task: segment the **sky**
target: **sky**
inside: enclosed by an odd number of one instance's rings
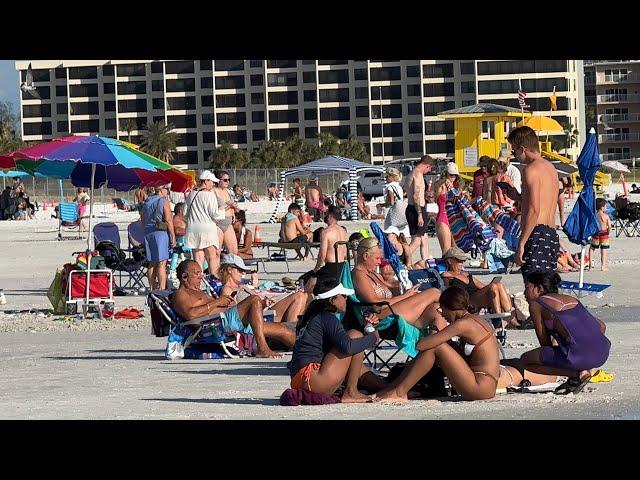
[[[19,109],[19,92],[18,73],[15,67],[15,60],[0,60],[0,101],[11,101],[17,112]]]

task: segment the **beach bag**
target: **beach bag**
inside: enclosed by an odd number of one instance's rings
[[[160,218],[160,220],[156,220],[155,223],[155,227],[157,231],[168,231],[169,226],[167,222],[163,220],[163,217],[161,213]],[[157,201],[155,210],[157,215],[159,208],[159,207],[162,203],[162,199],[161,199]]]
[[[185,337],[180,334],[175,330],[171,330],[168,335],[167,344],[165,351],[165,357],[169,360],[175,360],[184,358],[184,350]]]
[[[65,284],[63,276],[63,270],[57,269],[55,276],[47,292],[47,296],[51,303],[53,308],[54,314],[64,314],[66,302],[65,295]]]
[[[517,321],[521,324],[527,320],[530,316],[529,305],[524,295],[521,291],[520,293],[516,293],[513,297],[513,304],[515,311]]]
[[[445,376],[443,371],[440,367],[434,366],[430,371],[419,380],[411,390],[419,392],[422,398],[430,398],[447,397],[449,395],[445,381]],[[390,369],[386,381],[391,382],[400,376],[403,371],[406,367],[406,363],[398,363]]]
[[[408,225],[408,222],[406,217],[407,199],[403,198],[402,192],[398,192],[396,187],[392,185],[392,189],[396,197],[396,202],[389,208],[384,224],[384,230],[391,226],[397,227],[398,229],[402,229]]]

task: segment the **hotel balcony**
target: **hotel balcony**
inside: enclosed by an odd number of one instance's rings
[[[640,142],[640,133],[624,133],[620,134],[603,134],[599,135],[599,143],[619,143],[623,142],[625,143],[636,142]]]

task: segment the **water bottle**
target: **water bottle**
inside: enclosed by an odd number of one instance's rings
[[[369,323],[367,323],[364,328],[364,332],[368,334],[373,333],[375,330],[375,328],[373,324]]]

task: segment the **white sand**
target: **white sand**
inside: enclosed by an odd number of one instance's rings
[[[586,274],[587,281],[613,284],[602,298],[588,297],[583,302],[608,324],[608,335],[612,342],[611,356],[604,368],[616,375],[610,384],[590,384],[585,393],[563,397],[550,394],[510,394],[479,402],[413,401],[404,405],[341,405],[289,408],[277,406],[279,395],[288,386],[289,378],[285,364],[290,355],[281,360],[247,359],[167,362],[162,355],[166,339],[150,336],[148,318],[137,320],[59,320],[34,314],[0,315],[0,383],[3,387],[0,403],[0,419],[27,418],[225,418],[278,418],[437,419],[640,418],[640,391],[637,380],[640,336],[639,329],[640,296],[638,292],[640,238],[613,238],[610,253],[610,272],[595,271]],[[38,212],[40,219],[27,222],[0,222],[0,288],[4,289],[8,302],[0,310],[39,308],[49,308],[46,292],[56,268],[72,259],[72,252],[82,250],[86,242],[75,240],[57,241],[57,223]],[[537,344],[534,331],[509,331],[507,357],[518,356]],[[312,263],[292,263],[296,271],[287,274],[282,263],[266,264],[270,273],[263,278],[296,277],[312,267]],[[126,246],[126,224],[137,217],[135,213],[116,212],[109,206],[103,209],[107,216],[96,221],[115,221],[120,227],[123,241]],[[274,203],[247,204],[250,221],[267,221]],[[115,297],[117,310],[129,306],[144,309],[144,296]],[[523,291],[521,275],[504,275],[503,280],[512,292]],[[278,226],[262,224],[263,238],[270,241],[276,238]],[[369,222],[345,222],[350,232]],[[434,256],[440,253],[435,237],[429,241]],[[578,279],[578,273],[564,275],[566,279]],[[99,215],[104,211],[99,205],[95,212]]]

